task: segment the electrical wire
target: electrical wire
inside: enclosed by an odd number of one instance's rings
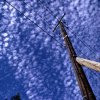
[[[91,52],[91,49],[94,54],[96,53],[92,50],[94,49],[89,46],[91,45],[88,45],[82,41],[82,40],[77,37],[79,41],[81,41]],[[59,20],[52,12],[49,7],[45,6],[42,6],[46,8],[44,9],[47,9],[53,17],[57,19],[58,20]],[[64,23],[64,25],[68,30],[68,25],[67,27]],[[94,47],[95,51],[98,51],[95,49]],[[38,0],[40,1],[42,0]]]
[[[58,43],[59,43],[58,46],[64,47],[60,42],[51,35],[49,34],[41,27],[36,23],[33,21],[23,13],[19,10],[6,0],[4,1],[7,3],[15,9],[21,14],[23,14],[23,16],[27,18],[29,20],[35,25],[41,29],[42,31],[48,35],[54,40]]]
[[[48,10],[51,15],[59,22],[59,18],[58,20],[57,16],[54,15],[54,13],[53,15],[51,9],[48,7],[44,5],[42,4],[44,3],[40,4],[44,6],[41,7],[43,7],[47,10]],[[69,29],[69,27],[64,24],[64,26],[67,28],[65,29]],[[38,1],[40,2],[41,0]],[[64,14],[65,14],[65,13],[64,12]]]
[[[83,44],[91,51],[93,52],[91,53],[94,53],[95,55],[95,53],[91,47],[85,43],[80,39],[77,37],[79,41]],[[76,38],[76,33],[75,36]],[[95,49],[95,51],[96,51],[96,50]]]
[[[24,18],[25,17],[38,27],[45,33],[50,36],[50,37],[59,43],[59,46],[64,47],[60,42],[58,42],[58,40],[54,38],[55,37],[49,34],[41,27],[36,23],[29,18],[30,17],[25,16],[22,12],[12,5],[6,0],[4,1],[7,3],[15,9],[22,14],[23,14]],[[93,53],[95,53],[89,45],[88,47],[88,45],[78,38],[88,49],[93,51]],[[49,9],[51,8],[44,6],[47,8],[51,11],[52,16],[53,16],[58,20],[56,17],[56,16],[53,15],[51,10]],[[81,53],[84,55],[82,52]],[[40,1],[41,0],[39,0],[39,1]],[[38,13],[38,15],[39,15],[39,14]],[[65,25],[64,24],[64,26],[65,26]]]

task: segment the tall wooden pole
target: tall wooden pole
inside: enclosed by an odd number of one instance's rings
[[[83,70],[81,66],[76,60],[77,55],[76,54],[73,47],[71,42],[66,31],[64,27],[64,24],[60,21],[59,23],[62,35],[64,39],[66,45],[68,49],[71,61],[72,61],[74,70],[76,75],[76,77],[78,81],[79,86],[83,97],[83,100],[96,100],[96,98],[91,88],[89,83]]]

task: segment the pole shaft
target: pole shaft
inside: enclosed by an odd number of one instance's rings
[[[73,66],[77,80],[82,94],[83,98],[83,100],[96,100],[95,96],[91,88],[89,83],[83,70],[80,64],[78,62],[77,64],[76,58],[77,56],[75,52],[71,42],[64,27],[64,25],[61,21],[60,23],[60,26],[62,35],[64,39],[64,40],[69,52],[70,58],[73,64]]]

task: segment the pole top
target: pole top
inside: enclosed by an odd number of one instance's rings
[[[65,16],[65,12],[62,17],[61,17],[59,21],[58,19],[58,22],[56,26],[54,27],[53,32],[54,32],[64,17]]]

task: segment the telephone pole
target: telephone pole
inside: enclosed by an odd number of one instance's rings
[[[65,42],[65,44],[68,49],[71,61],[72,61],[73,67],[77,80],[82,94],[83,100],[96,100],[96,98],[93,92],[89,83],[83,70],[82,67],[76,60],[77,55],[76,54],[73,47],[71,42],[66,31],[64,27],[64,25],[61,20],[59,21],[58,22],[58,23],[56,27],[59,25],[61,30],[61,32]]]

